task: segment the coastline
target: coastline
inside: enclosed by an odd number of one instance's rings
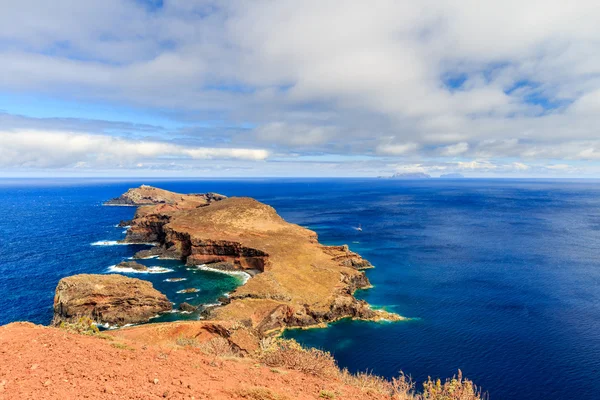
[[[347,245],[330,246],[319,243],[315,232],[283,220],[273,208],[249,198],[229,198],[219,195],[182,195],[147,186],[129,190],[117,199],[103,203],[117,202],[122,206],[136,206],[135,201],[140,202],[122,244],[154,244],[152,256],[162,259],[179,259],[192,268],[241,277],[241,284],[227,295],[228,301],[208,310],[206,317],[214,321],[250,321],[251,326],[266,335],[289,328],[321,328],[332,322],[347,318],[372,321],[400,321],[406,318],[386,311],[374,309],[365,302],[354,297],[355,291],[373,288],[363,270],[374,268],[369,262],[350,250]],[[155,200],[155,205],[148,205],[149,200]],[[211,264],[220,265],[216,269]]]

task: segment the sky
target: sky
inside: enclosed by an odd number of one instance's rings
[[[515,0],[372,0],[86,0],[22,0],[0,2],[0,177],[79,176],[226,177],[366,177],[421,172],[437,176],[456,172],[469,177],[600,177],[600,9],[595,1]]]

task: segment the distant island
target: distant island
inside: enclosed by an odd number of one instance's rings
[[[396,173],[394,174],[390,177],[388,178],[395,179],[428,179],[432,178],[432,176],[428,174],[419,172],[415,172],[413,173]]]
[[[390,179],[403,179],[407,180],[420,179],[430,179],[435,178],[430,175],[426,173],[420,172],[409,172],[405,173],[395,173],[390,176],[379,176],[379,178]],[[449,173],[447,174],[443,174],[439,176],[439,179],[466,179],[466,177],[459,173]]]
[[[463,175],[459,173],[447,173],[449,174],[444,174],[440,175],[439,179],[463,179],[467,178]]]

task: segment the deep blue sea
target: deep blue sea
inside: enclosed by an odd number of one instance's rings
[[[115,227],[119,220],[132,218],[134,208],[101,206],[102,202],[143,183],[181,192],[218,192],[231,196],[252,196],[273,206],[286,220],[314,229],[325,244],[346,244],[377,266],[366,273],[375,287],[356,294],[370,303],[412,318],[409,322],[389,324],[343,321],[324,329],[289,331],[286,335],[306,344],[331,351],[342,366],[354,371],[368,370],[390,377],[402,370],[420,382],[428,376],[448,377],[459,369],[490,393],[491,399],[597,399],[600,371],[600,181],[471,180],[267,180],[153,181],[63,180],[0,180],[0,324],[23,319],[47,325],[51,320],[54,289],[60,278],[77,273],[106,273],[109,267],[132,255],[143,246],[92,246],[94,242],[122,239],[124,229]],[[151,281],[175,303],[186,301],[198,305],[212,302],[241,283],[239,278],[210,272],[188,270],[175,261],[144,260],[150,266],[160,266],[173,270],[165,273],[131,275]],[[191,287],[201,290],[191,295],[176,292]],[[172,314],[162,319],[195,317]],[[188,279],[180,282],[164,282],[177,277]],[[353,229],[361,223],[363,232]]]

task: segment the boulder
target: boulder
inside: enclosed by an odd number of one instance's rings
[[[179,305],[179,310],[182,311],[189,312],[193,312],[197,310],[197,307],[194,306],[186,302],[184,302]]]
[[[58,325],[62,322],[72,322],[83,316],[92,318],[96,323],[120,326],[147,322],[151,318],[162,312],[171,311],[172,304],[165,295],[156,290],[150,282],[120,275],[106,275],[80,274],[61,279],[57,286],[54,301],[54,325]]]
[[[142,264],[135,261],[123,261],[117,265],[117,268],[127,268],[132,269],[138,271],[147,271],[148,269],[149,268]]]

